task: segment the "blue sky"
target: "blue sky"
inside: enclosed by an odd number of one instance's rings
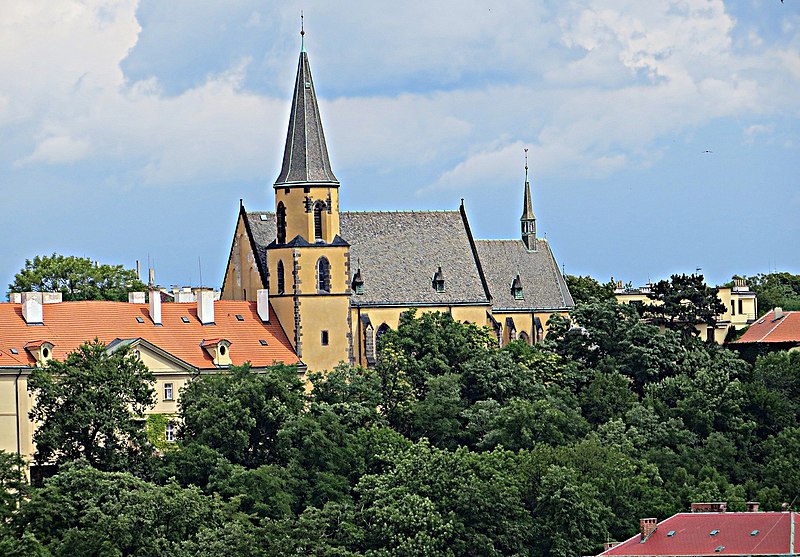
[[[154,265],[159,284],[203,284],[220,287],[241,197],[248,210],[273,210],[272,184],[278,174],[299,47],[299,10],[305,10],[306,41],[334,171],[340,180],[343,210],[455,209],[464,197],[474,234],[483,238],[517,238],[522,204],[524,149],[528,147],[539,235],[546,235],[566,272],[641,283],[701,268],[711,283],[773,270],[800,273],[800,136],[800,0],[582,0],[395,2],[331,2],[30,0],[0,6],[0,192],[5,210],[0,223],[0,278],[5,286],[29,257],[57,252],[133,267],[136,260]]]

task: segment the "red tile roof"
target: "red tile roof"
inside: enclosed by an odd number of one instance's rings
[[[117,339],[143,339],[192,366],[201,369],[215,368],[212,358],[200,345],[205,341],[225,339],[230,342],[229,356],[235,366],[249,361],[254,367],[262,367],[277,362],[295,364],[300,362],[283,330],[275,319],[269,324],[263,324],[257,313],[256,302],[238,301],[214,301],[215,323],[204,326],[198,321],[196,303],[165,303],[161,305],[162,326],[155,326],[149,317],[149,305],[101,301],[57,302],[43,305],[44,325],[27,325],[22,315],[21,304],[0,303],[0,368],[35,364],[34,358],[25,348],[35,342],[47,341],[53,344],[53,358],[62,359],[81,344],[96,338],[107,344]],[[241,322],[236,317],[237,313],[244,318]],[[188,323],[182,322],[182,317],[188,317]],[[263,346],[260,340],[265,340],[267,345]]]
[[[796,311],[784,311],[782,318],[776,319],[774,309],[763,316],[749,327],[747,331],[738,339],[734,343],[738,344],[747,343],[785,343],[796,342],[800,343],[800,312]]]
[[[800,545],[800,532],[795,533],[795,525],[798,521],[798,512],[749,512],[745,513],[679,513],[659,523],[657,529],[642,543],[640,534],[603,552],[601,556],[688,556],[745,555],[795,555]],[[719,532],[711,536],[714,530]],[[796,530],[800,530],[799,522]]]

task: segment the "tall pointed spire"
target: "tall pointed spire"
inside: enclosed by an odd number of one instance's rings
[[[525,152],[525,184],[524,189],[523,212],[521,219],[521,225],[522,239],[528,250],[532,251],[536,250],[536,219],[533,211],[532,204],[529,178],[528,175],[528,163],[527,156],[528,150],[526,147]]]
[[[307,54],[303,44],[300,54],[282,166],[280,174],[275,183],[275,187],[313,183],[322,183],[338,186],[338,181],[332,172]],[[301,36],[303,40],[305,32],[301,25]]]

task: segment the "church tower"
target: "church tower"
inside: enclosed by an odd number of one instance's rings
[[[352,343],[348,324],[350,291],[349,278],[349,245],[339,236],[339,183],[332,171],[306,49],[301,47],[281,171],[274,185],[276,213],[276,240],[267,246],[270,301],[299,357],[313,371],[331,370],[341,361],[350,362]]]
[[[523,207],[523,213],[520,220],[521,226],[522,240],[528,251],[534,251],[537,249],[536,234],[536,219],[533,212],[529,179],[528,174],[527,149],[525,149],[525,178]]]

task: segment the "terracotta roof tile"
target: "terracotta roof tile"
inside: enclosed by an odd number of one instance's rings
[[[750,326],[748,330],[737,340],[733,343],[739,344],[754,343],[785,343],[796,342],[800,343],[800,312],[796,311],[783,311],[783,317],[776,319],[774,309],[763,316]]]
[[[161,306],[162,326],[155,326],[150,318],[148,305],[101,301],[84,301],[44,304],[44,325],[27,325],[23,319],[20,304],[0,303],[0,367],[34,364],[35,360],[24,348],[26,344],[36,341],[47,341],[54,345],[53,358],[62,359],[81,344],[96,338],[107,344],[117,339],[143,339],[200,370],[215,368],[211,356],[200,346],[204,342],[225,339],[231,343],[229,354],[234,365],[240,365],[249,361],[254,367],[262,367],[277,362],[296,364],[299,360],[277,320],[267,324],[262,323],[257,313],[256,302],[240,301],[218,301],[214,303],[215,323],[203,326],[198,319],[196,303],[166,303]],[[238,321],[235,314],[243,315],[244,321]],[[13,356],[11,349],[15,349],[19,354]],[[267,340],[267,346],[262,345],[260,340]],[[143,318],[143,324],[137,321],[137,317]],[[183,322],[182,317],[188,318],[188,323]]]
[[[750,512],[746,513],[679,513],[659,523],[657,529],[642,543],[639,534],[600,554],[604,556],[683,556],[688,555],[705,556],[728,555],[789,555],[791,547],[800,547],[797,542],[800,529],[793,526],[799,520],[796,512]],[[791,538],[795,529],[797,533],[793,543]],[[713,530],[719,531],[714,535],[710,535]]]

